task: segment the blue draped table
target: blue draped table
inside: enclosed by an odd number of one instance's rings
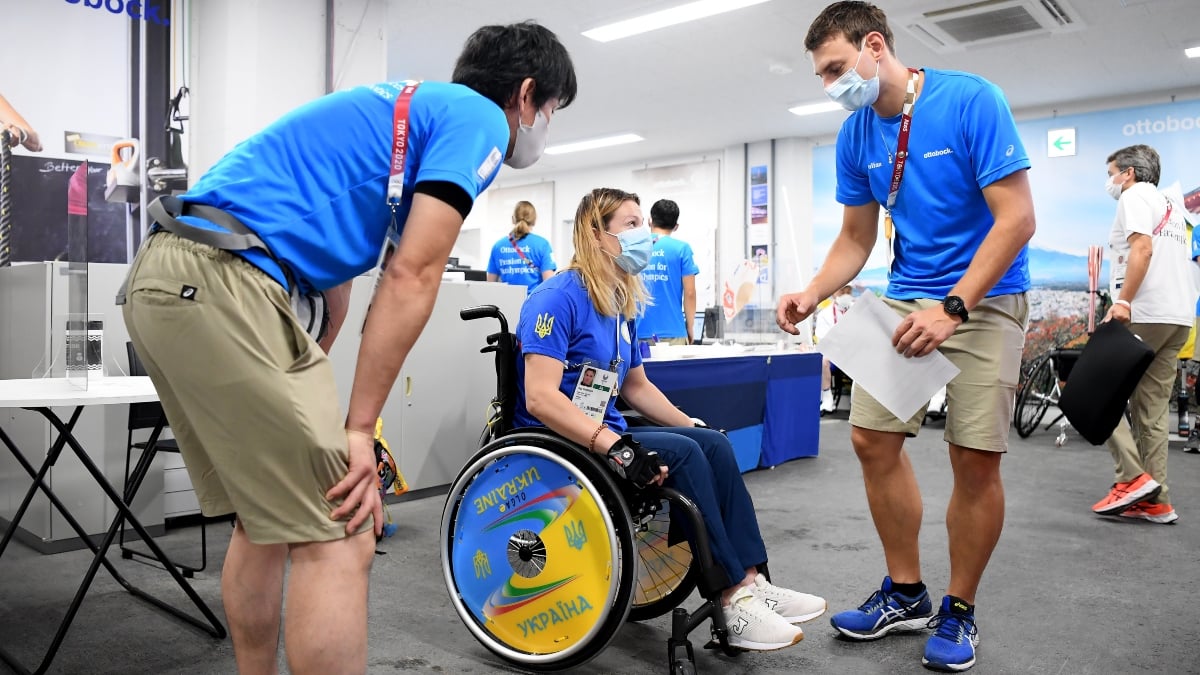
[[[670,400],[691,416],[701,418],[712,427],[726,429],[732,442],[739,467],[743,471],[774,466],[795,458],[818,455],[820,378],[821,358],[818,353],[753,353],[710,358],[648,359],[643,362],[647,375]]]

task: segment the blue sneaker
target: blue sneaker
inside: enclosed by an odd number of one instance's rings
[[[929,623],[929,627],[935,629],[934,633],[927,641],[922,663],[932,669],[956,672],[967,670],[975,664],[975,650],[979,643],[978,633],[972,609],[961,600],[945,595],[938,613]]]
[[[885,577],[881,588],[856,610],[843,611],[831,617],[831,623],[844,637],[861,641],[878,639],[894,631],[905,631],[920,630],[927,627],[932,613],[932,606],[928,593],[923,591],[918,597],[910,598],[894,592],[891,577]]]

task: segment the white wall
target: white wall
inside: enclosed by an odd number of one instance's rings
[[[38,133],[46,155],[86,159],[84,155],[65,155],[64,150],[64,130],[117,136],[127,136],[129,124],[130,79],[129,30],[138,24],[126,16],[66,3],[61,0],[2,0],[3,33],[0,37],[0,63],[5,74],[0,81],[0,92]],[[21,147],[14,153],[29,154]]]
[[[193,182],[231,148],[292,109],[325,93],[326,49],[325,0],[191,0],[189,17],[191,94],[190,171]],[[382,0],[336,0],[334,7],[335,32],[333,73],[337,89],[386,80],[386,2]]]

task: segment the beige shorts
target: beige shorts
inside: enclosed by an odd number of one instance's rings
[[[987,298],[970,311],[969,321],[959,326],[955,333],[940,346],[938,350],[962,371],[947,385],[947,413],[944,438],[949,443],[971,449],[1006,452],[1028,319],[1028,301],[1024,293]],[[905,433],[909,438],[917,435],[926,412],[925,405],[909,420],[900,420],[855,383],[852,392],[850,423],[855,426],[878,431]],[[884,298],[885,302],[903,317],[919,309],[941,305],[941,300],[924,299],[905,301]]]
[[[330,512],[337,506],[323,495],[348,472],[348,450],[331,363],[323,351],[299,326],[283,288],[259,269],[230,253],[162,232],[152,236],[137,257],[131,269],[124,315],[131,339],[156,388],[206,517],[236,513],[251,541],[261,544],[327,541],[346,537],[345,522],[331,521]],[[368,517],[361,532],[373,526]]]

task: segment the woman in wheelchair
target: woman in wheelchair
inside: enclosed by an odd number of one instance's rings
[[[517,361],[519,391],[514,422],[518,426],[543,426],[603,457],[617,475],[637,488],[664,483],[692,499],[701,511],[714,559],[729,578],[721,599],[731,646],[763,651],[787,647],[803,639],[803,631],[793,624],[820,617],[827,607],[822,598],[774,586],[758,570],[768,559],[751,498],[738,469],[729,439],[679,411],[647,377],[642,366],[631,318],[648,302],[639,274],[651,257],[651,235],[643,223],[638,196],[615,189],[595,189],[578,206],[574,229],[575,255],[568,269],[542,283],[525,302],[517,328],[521,357]],[[618,393],[631,408],[662,427],[629,428],[614,404]]]

